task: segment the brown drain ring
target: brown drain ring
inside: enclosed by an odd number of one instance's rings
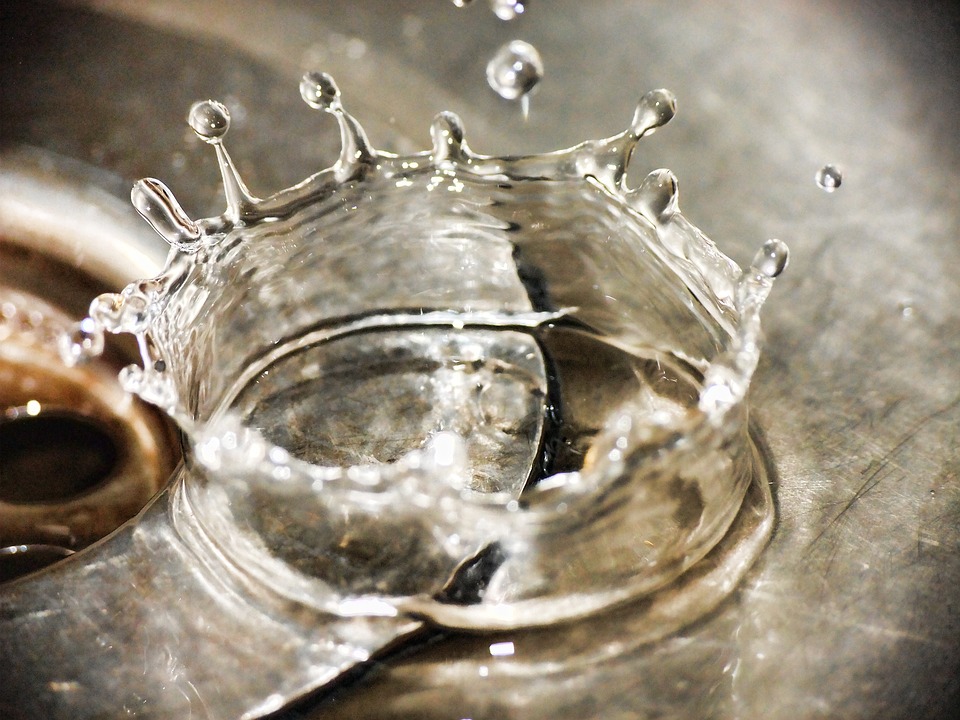
[[[71,550],[80,549],[105,536],[135,515],[168,480],[174,466],[175,443],[167,425],[155,412],[121,391],[110,366],[67,367],[37,351],[13,360],[8,351],[0,359],[0,386],[6,401],[15,403],[0,421],[0,474],[0,547],[41,544],[59,546]]]

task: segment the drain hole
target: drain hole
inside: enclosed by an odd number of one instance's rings
[[[64,501],[90,490],[109,477],[118,460],[118,449],[112,437],[101,424],[85,416],[63,410],[54,410],[35,415],[19,413],[14,418],[0,419],[0,500],[10,503],[32,503]]]
[[[74,553],[73,551],[62,547],[50,545],[21,545],[0,548],[0,584],[40,570]]]

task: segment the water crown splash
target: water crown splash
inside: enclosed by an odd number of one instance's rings
[[[762,466],[747,430],[746,395],[760,352],[760,308],[789,257],[784,243],[769,240],[744,272],[680,214],[675,176],[655,169],[635,188],[626,187],[625,172],[638,141],[673,118],[675,98],[665,89],[643,95],[627,131],[545,155],[499,157],[472,152],[458,116],[443,112],[433,121],[431,150],[405,156],[375,150],[328,75],[309,72],[299,86],[305,103],[336,118],[343,143],[337,163],[265,199],[252,196],[223,145],[230,125],[228,108],[212,100],[193,105],[188,123],[217,153],[227,204],[217,217],[191,220],[166,185],[149,177],[131,191],[135,207],[172,248],[163,272],[93,301],[81,332],[63,348],[70,363],[99,350],[103,332],[134,334],[143,362],[122,371],[123,386],[169,413],[186,433],[188,473],[179,490],[178,532],[212,563],[280,596],[339,616],[413,614],[441,625],[476,630],[551,624],[592,613],[663,588],[707,555],[732,530],[750,490],[767,520],[750,526],[755,534],[769,533],[771,508]]]

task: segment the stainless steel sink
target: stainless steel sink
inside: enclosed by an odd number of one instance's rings
[[[66,219],[79,206],[61,198],[98,194],[84,206],[115,207],[139,176],[166,179],[192,216],[216,211],[221,203],[213,156],[185,135],[184,113],[195,99],[218,98],[235,110],[231,150],[255,192],[271,193],[330,163],[339,148],[337,130],[302,105],[294,87],[302,69],[331,71],[378,147],[406,151],[427,146],[429,121],[441,109],[458,111],[475,150],[499,154],[550,150],[621,130],[638,96],[652,87],[669,87],[679,96],[679,117],[641,148],[635,167],[670,167],[679,177],[683,211],[741,265],[766,237],[788,240],[793,260],[764,313],[768,344],[752,390],[753,417],[774,464],[778,520],[772,542],[740,588],[712,615],[657,643],[608,653],[630,611],[629,607],[577,627],[486,636],[414,635],[401,625],[383,635],[401,638],[292,707],[283,710],[281,649],[251,646],[245,635],[242,599],[212,619],[223,645],[202,648],[184,638],[159,636],[140,677],[168,677],[177,702],[131,678],[123,630],[150,618],[121,612],[61,631],[54,619],[84,570],[137,538],[131,528],[41,574],[0,588],[0,711],[8,717],[188,717],[233,717],[235,705],[189,691],[193,673],[218,674],[227,697],[249,685],[263,695],[260,709],[286,718],[339,717],[600,717],[947,718],[960,703],[960,346],[960,149],[955,136],[960,102],[960,28],[957,13],[919,3],[796,3],[536,2],[516,23],[500,23],[482,1],[460,10],[444,0],[360,4],[341,0],[277,3],[100,0],[66,5],[7,2],[0,7],[0,180],[24,197],[30,173],[56,178],[18,205]],[[497,47],[516,36],[535,44],[547,71],[528,118],[488,90],[482,68]],[[137,225],[132,208],[99,217],[111,243],[153,255],[128,276],[161,261],[164,249]],[[817,188],[813,175],[827,162],[844,168],[843,185],[830,195]],[[142,561],[178,562],[162,542],[136,551]],[[155,522],[168,507],[158,502],[139,522]],[[490,651],[501,642],[513,643],[509,662]],[[177,600],[179,579],[171,577],[166,598]],[[132,589],[106,588],[114,604]]]

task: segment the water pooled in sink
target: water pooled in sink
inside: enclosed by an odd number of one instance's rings
[[[219,217],[193,221],[162,182],[145,178],[133,190],[134,205],[173,249],[163,274],[94,300],[82,343],[69,346],[69,360],[97,345],[89,330],[133,333],[139,340],[143,363],[122,373],[124,386],[167,411],[186,432],[190,472],[179,491],[189,512],[176,520],[184,536],[202,538],[252,582],[307,606],[344,616],[412,614],[443,626],[484,630],[546,625],[589,614],[662,589],[711,552],[735,523],[749,489],[763,484],[763,471],[746,427],[746,394],[759,354],[759,309],[788,258],[783,243],[769,240],[743,272],[680,214],[673,173],[655,169],[634,189],[625,184],[626,169],[638,141],[671,119],[674,97],[663,89],[644,95],[626,132],[539,157],[480,156],[468,147],[458,117],[444,112],[433,122],[431,150],[405,157],[377,151],[344,106],[330,76],[311,72],[300,83],[305,102],[336,117],[344,143],[336,164],[266,199],[255,198],[241,180],[223,144],[230,113],[213,100],[193,106],[189,124],[219,155],[228,209]]]

